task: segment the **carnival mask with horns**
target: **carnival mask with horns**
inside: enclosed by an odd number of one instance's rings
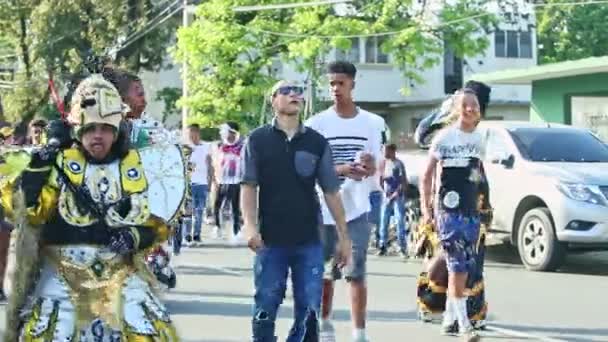
[[[118,91],[111,83],[107,81],[99,74],[94,74],[81,82],[74,92],[71,102],[71,110],[67,118],[69,122],[77,127],[77,131],[86,126],[92,124],[106,124],[118,129],[121,121],[128,110],[128,106],[123,103]]]

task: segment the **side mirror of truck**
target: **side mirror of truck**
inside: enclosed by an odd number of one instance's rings
[[[492,156],[491,155],[490,162],[494,164],[500,164],[504,166],[506,168],[512,168],[514,164],[514,156],[515,155],[506,153],[502,154],[503,153]]]

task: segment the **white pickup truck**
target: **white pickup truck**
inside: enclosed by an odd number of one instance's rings
[[[491,237],[516,245],[521,259],[526,268],[536,271],[551,271],[559,268],[568,252],[608,249],[608,147],[588,130],[557,124],[535,124],[527,122],[503,121],[484,121],[479,127],[483,134],[486,154],[484,163],[490,186],[490,197],[494,212],[494,220],[490,232]],[[408,172],[410,208],[408,214],[409,220],[416,220],[419,177],[424,170],[428,155],[426,150],[402,151],[397,155],[404,163]]]

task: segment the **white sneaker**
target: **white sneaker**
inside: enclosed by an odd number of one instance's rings
[[[459,334],[464,342],[476,342],[480,341],[481,337],[473,328],[472,326],[468,326],[470,327],[464,329],[460,329],[460,334]]]
[[[214,229],[214,235],[216,239],[221,239],[222,237],[221,231],[219,227],[217,225]]]
[[[325,322],[321,324],[319,337],[319,342],[336,342],[335,331],[335,330],[332,324],[328,322]]]
[[[239,235],[233,235],[230,240],[230,244],[233,246],[237,246],[240,242],[240,240],[238,236]]]

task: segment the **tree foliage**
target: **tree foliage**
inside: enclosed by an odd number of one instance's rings
[[[48,80],[52,73],[58,88],[72,73],[81,71],[88,55],[105,55],[111,47],[120,46],[122,39],[142,30],[163,17],[156,16],[174,1],[156,0],[107,0],[103,1],[87,0],[0,0],[0,38],[0,46],[4,40],[15,56],[11,58],[0,59],[0,66],[10,66],[15,70],[10,83],[1,88],[4,108],[8,118],[13,121],[20,119],[28,120],[38,113],[44,112],[49,99]],[[135,72],[142,70],[157,70],[163,66],[164,51],[170,42],[170,38],[175,29],[176,21],[168,21],[127,47],[118,51],[115,56],[115,64]]]
[[[189,27],[180,29],[178,35],[177,59],[188,64],[188,97],[181,102],[191,108],[191,120],[206,125],[214,125],[226,119],[234,119],[255,124],[267,91],[278,75],[273,71],[273,62],[278,61],[295,65],[299,71],[305,71],[313,82],[318,81],[321,68],[332,49],[348,50],[353,42],[348,35],[368,35],[381,33],[381,50],[392,55],[392,61],[405,76],[416,82],[421,82],[420,72],[438,63],[446,43],[461,56],[475,55],[489,46],[486,37],[475,33],[487,31],[496,24],[495,17],[485,12],[483,0],[457,0],[448,2],[442,9],[431,9],[426,1],[408,0],[354,0],[349,7],[323,6],[244,12],[234,12],[234,6],[268,4],[274,1],[242,0],[208,0],[197,7],[197,18]],[[460,20],[472,16],[478,16],[471,20]],[[434,24],[436,20],[446,25]]]
[[[547,6],[539,7],[536,12],[537,20],[537,29],[539,48],[539,63],[550,63],[596,56],[608,55],[608,44],[602,43],[608,35],[608,7],[604,4],[588,4],[575,6]],[[566,0],[546,0],[544,3],[551,4],[570,2]]]
[[[165,87],[156,93],[155,100],[159,101],[163,101],[164,107],[162,114],[161,122],[166,123],[166,120],[170,117],[178,114],[179,110],[177,106],[177,101],[182,97],[182,92],[180,88],[169,87]]]

